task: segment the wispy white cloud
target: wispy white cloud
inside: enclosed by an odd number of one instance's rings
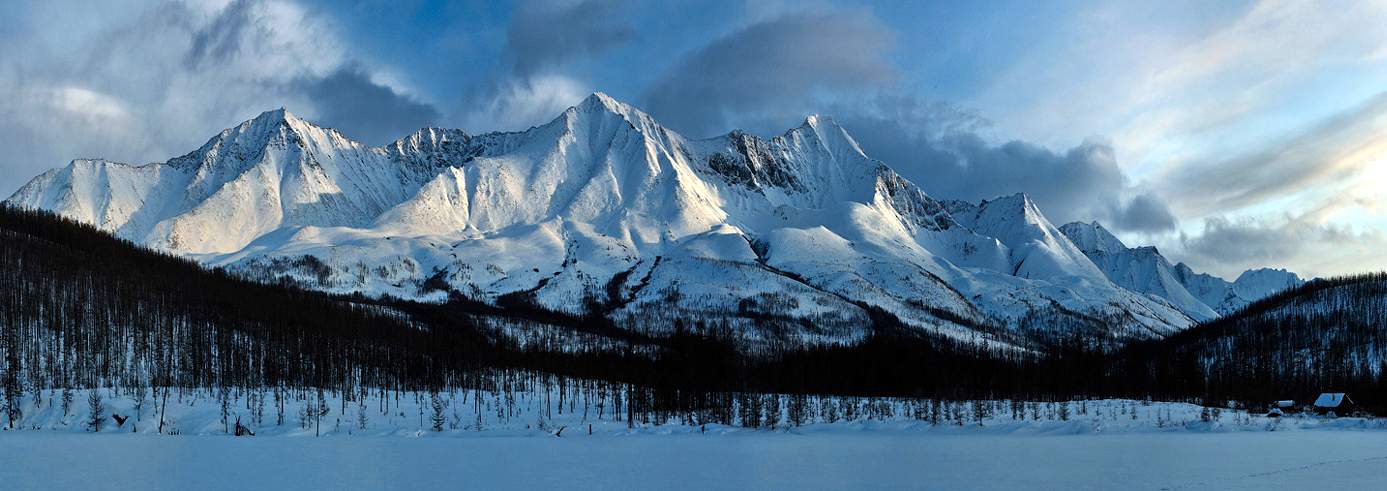
[[[464,127],[472,131],[504,130],[509,131],[521,130],[553,119],[566,108],[576,104],[594,90],[573,78],[564,75],[551,74],[501,79],[471,106],[462,119]]]
[[[1278,139],[1247,153],[1224,158],[1213,156],[1202,162],[1189,162],[1179,168],[1170,169],[1158,177],[1164,191],[1175,198],[1181,211],[1195,216],[1213,213],[1228,213],[1273,200],[1310,191],[1343,191],[1347,185],[1365,182],[1363,173],[1387,166],[1387,93],[1383,93],[1352,109],[1319,122],[1297,134]]]
[[[1207,151],[1259,141],[1271,134],[1289,130],[1299,121],[1318,118],[1351,105],[1387,84],[1387,70],[1378,63],[1387,44],[1387,5],[1382,2],[1343,2],[1330,7],[1314,2],[1268,0],[1252,2],[1244,8],[1172,2],[1168,9],[1142,3],[1114,2],[1082,7],[1065,22],[1044,29],[1052,42],[1040,43],[989,80],[971,103],[998,122],[1001,132],[1049,145],[1068,144],[1092,134],[1105,134],[1118,145],[1135,177],[1181,165],[1185,158],[1199,159]],[[1360,83],[1335,91],[1324,90],[1328,73],[1356,76]]]
[[[1228,278],[1234,278],[1243,270],[1271,265],[1292,270],[1308,277],[1361,273],[1374,265],[1387,264],[1387,234],[1378,229],[1358,227],[1344,223],[1318,221],[1310,214],[1296,216],[1288,215],[1267,219],[1213,217],[1206,219],[1198,235],[1182,235],[1174,255],[1195,267]]]
[[[356,118],[335,112],[344,101],[330,98],[335,89],[354,89],[355,96],[370,96],[380,100],[352,100],[356,108],[386,105],[381,110],[392,113],[421,106],[418,102],[372,80],[368,69],[350,59],[350,48],[331,22],[288,0],[240,0],[232,2],[168,2],[138,5],[98,2],[82,15],[72,15],[71,6],[37,3],[14,8],[16,34],[0,40],[0,123],[0,146],[8,150],[0,159],[0,194],[6,195],[30,177],[76,157],[100,157],[139,163],[164,160],[196,147],[219,130],[268,109],[285,106],[307,117],[333,116],[325,123],[349,129],[363,121],[380,122],[374,114]]]
[[[1288,266],[1320,271],[1387,267],[1381,255],[1363,244],[1376,245],[1386,221],[1380,213],[1385,197],[1377,188],[1387,175],[1387,128],[1387,64],[1382,63],[1387,46],[1387,2],[1322,3],[1262,0],[1219,12],[1189,5],[1169,10],[1120,2],[1085,7],[1048,34],[1057,42],[1039,45],[989,83],[976,100],[984,112],[998,122],[998,131],[1053,144],[1095,133],[1108,135],[1123,157],[1123,170],[1141,186],[1159,191],[1184,225],[1181,237],[1145,237],[1162,244],[1164,250],[1213,269],[1253,266]]]

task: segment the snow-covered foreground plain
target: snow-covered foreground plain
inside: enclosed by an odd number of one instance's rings
[[[1381,432],[1344,430],[1218,433],[1172,432],[1077,435],[810,430],[802,432],[747,432],[712,435],[688,434],[611,436],[448,438],[239,438],[211,436],[95,435],[40,431],[6,432],[0,435],[0,482],[8,489],[803,489],[1381,489],[1387,485],[1387,440]]]
[[[346,403],[333,394],[286,393],[282,423],[273,397],[238,391],[225,392],[227,421],[241,420],[259,436],[238,438],[226,434],[218,391],[190,391],[169,399],[164,434],[157,434],[161,404],[148,396],[138,411],[129,391],[99,390],[105,422],[100,432],[89,432],[90,391],[73,391],[64,415],[61,392],[26,398],[16,430],[0,431],[0,490],[49,489],[1012,489],[1326,489],[1386,489],[1387,481],[1387,420],[1367,418],[1265,417],[1234,410],[1212,411],[1192,404],[1119,400],[1057,402],[943,401],[810,397],[801,424],[794,424],[787,395],[776,404],[763,395],[760,428],[747,428],[740,406],[736,425],[682,424],[678,421],[626,423],[611,399],[590,399],[591,392],[570,392],[563,405],[554,391],[408,393],[383,400],[378,395]],[[304,407],[327,408],[320,428],[304,415]],[[113,413],[132,417],[119,427],[112,420]]]

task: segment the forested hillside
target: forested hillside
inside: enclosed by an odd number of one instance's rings
[[[26,391],[40,392],[59,387],[116,387],[134,389],[153,387],[339,387],[357,386],[415,388],[438,383],[472,365],[474,359],[457,348],[476,345],[466,329],[436,330],[413,323],[391,310],[285,286],[248,283],[216,271],[208,271],[189,261],[141,249],[82,224],[45,213],[5,208],[0,210],[0,335],[3,339],[3,386],[8,402]]]
[[[1115,377],[1133,393],[1165,397],[1186,397],[1192,394],[1211,400],[1267,401],[1285,399],[1308,401],[1321,392],[1348,392],[1357,403],[1378,410],[1387,407],[1387,357],[1387,272],[1318,280],[1252,303],[1237,312],[1157,342],[1136,343],[1115,358]]]

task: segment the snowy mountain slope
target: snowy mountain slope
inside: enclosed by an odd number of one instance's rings
[[[264,279],[289,276],[317,288],[441,301],[454,294],[493,304],[531,304],[575,314],[597,311],[634,329],[660,330],[679,317],[717,319],[755,338],[813,341],[861,339],[870,323],[867,308],[880,308],[912,327],[968,341],[989,339],[1006,344],[1006,327],[1035,327],[1037,317],[1103,325],[1117,336],[1157,337],[1189,326],[1193,320],[1169,301],[1118,287],[1022,194],[975,205],[938,202],[862,150],[844,128],[825,117],[811,116],[801,125],[769,139],[738,131],[705,140],[688,140],[640,111],[599,92],[545,124],[522,132],[475,134],[428,127],[383,147],[370,148],[277,109],[218,134],[199,150],[165,163],[139,166],[81,160],[37,177],[7,201],[15,205],[47,209],[96,225],[133,241]]]
[[[1129,248],[1097,222],[1086,223],[1074,222],[1063,226],[1059,229],[1100,268],[1109,280],[1129,290],[1157,296],[1170,302],[1192,318],[1202,321],[1228,314],[1251,302],[1303,283],[1296,274],[1281,270],[1254,270],[1246,272],[1236,281],[1231,283],[1207,274],[1196,274],[1183,263],[1173,265],[1153,246]]]
[[[1124,252],[1129,249],[1124,243],[1096,221],[1088,223],[1074,222],[1063,225],[1060,229],[1071,241],[1074,245],[1087,254],[1094,252],[1099,252],[1111,254]]]
[[[1215,318],[1219,315],[1210,307],[1188,292],[1170,264],[1155,247],[1129,248],[1097,222],[1086,223],[1076,222],[1062,226],[1061,231],[1073,241],[1104,273],[1113,282],[1129,290],[1154,295],[1167,300],[1194,319],[1202,321]]]
[[[367,148],[330,129],[319,128],[282,110],[269,111],[216,136],[198,150],[168,162],[135,167],[105,162],[79,161],[22,187],[8,202],[48,209],[97,225],[131,240],[161,249],[187,253],[234,252],[268,231],[297,226],[365,226],[389,206],[401,201],[435,171],[393,162],[384,150]]]
[[[1251,303],[1280,291],[1302,285],[1306,282],[1294,273],[1281,269],[1266,268],[1244,271],[1233,283],[1205,273],[1197,273],[1183,263],[1179,263],[1174,269],[1176,275],[1191,293],[1222,315],[1228,315]]]
[[[1103,274],[1072,242],[1043,216],[1033,202],[1023,193],[982,202],[971,210],[971,214],[959,212],[959,220],[978,233],[996,238],[1009,249],[1009,262],[1012,274],[1020,277],[1044,279],[1059,277],[1074,276],[1098,283],[1106,282]]]
[[[1237,296],[1249,303],[1281,291],[1300,286],[1306,282],[1297,275],[1284,269],[1259,268],[1245,271],[1232,283],[1232,289]]]

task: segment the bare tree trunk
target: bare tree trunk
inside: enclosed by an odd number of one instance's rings
[[[163,431],[166,410],[169,391],[166,386],[162,397],[160,413],[160,419],[158,433],[162,435],[162,429]]]

